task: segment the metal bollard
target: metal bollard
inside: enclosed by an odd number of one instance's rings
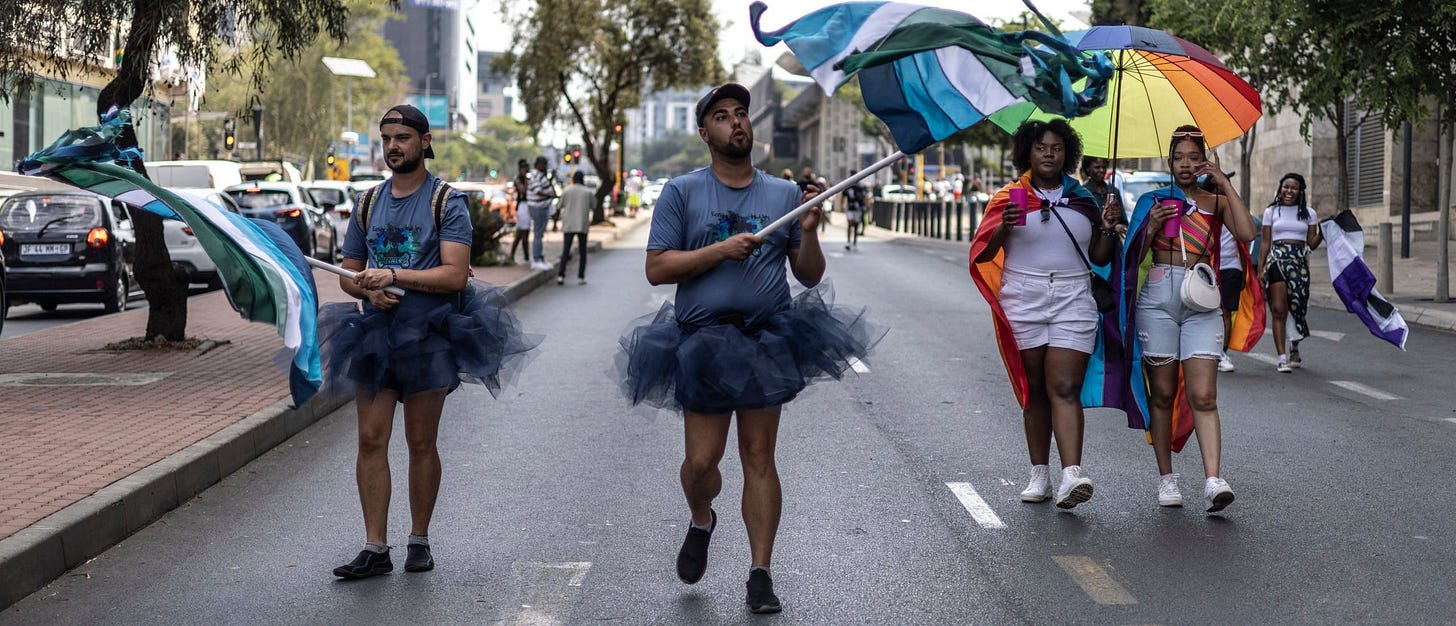
[[[1378,267],[1377,282],[1377,287],[1385,296],[1394,295],[1395,289],[1393,267],[1393,225],[1389,222],[1383,222],[1378,225],[1377,252],[1377,263]]]

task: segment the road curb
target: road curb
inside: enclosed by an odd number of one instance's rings
[[[285,398],[177,452],[115,482],[0,541],[0,610],[7,608],[153,522],[350,401],[353,394],[323,391],[300,408],[293,408]],[[551,270],[536,270],[502,288],[514,302],[555,278],[557,262]],[[600,238],[588,243],[588,252],[600,252],[605,241],[613,241],[640,227],[647,220],[639,220],[613,230],[592,233]]]

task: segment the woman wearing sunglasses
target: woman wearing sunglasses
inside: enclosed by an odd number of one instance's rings
[[[1195,270],[1201,264],[1219,268],[1220,234],[1227,228],[1238,242],[1247,244],[1256,234],[1251,214],[1219,166],[1217,156],[1207,159],[1203,133],[1195,126],[1182,126],[1172,133],[1168,161],[1175,185],[1143,194],[1133,212],[1123,252],[1122,293],[1126,303],[1124,336],[1130,361],[1133,403],[1127,408],[1134,422],[1140,413],[1149,430],[1159,473],[1158,500],[1161,506],[1183,506],[1176,473],[1172,471],[1171,450],[1179,447],[1196,431],[1206,477],[1204,491],[1208,512],[1220,511],[1233,501],[1233,492],[1220,476],[1220,428],[1216,397],[1217,366],[1224,349],[1224,327],[1216,296],[1213,305],[1185,301],[1183,282],[1202,279]],[[1262,318],[1238,321],[1233,333],[1249,333],[1250,324],[1262,328]],[[1214,193],[1199,187],[1201,176],[1208,176]],[[1257,288],[1257,281],[1247,280],[1246,288]],[[1254,276],[1252,267],[1246,267],[1245,276]]]
[[[1105,265],[1116,257],[1116,235],[1110,232],[1121,217],[1103,213],[1089,191],[1069,175],[1080,161],[1080,136],[1063,120],[1024,122],[1012,137],[1012,162],[1023,175],[993,196],[971,246],[971,276],[992,309],[997,339],[1022,415],[1031,465],[1030,481],[1020,498],[1026,502],[1042,502],[1053,495],[1048,459],[1054,433],[1063,470],[1055,496],[1057,506],[1067,510],[1091,498],[1094,484],[1081,467],[1084,406],[1108,406],[1102,399],[1103,388],[1116,390],[1118,384],[1103,384],[1104,366],[1088,367],[1090,359],[1104,359],[1103,345],[1119,346],[1118,339],[1098,341],[1100,331],[1116,332],[1115,318],[1104,325],[1092,294],[1089,264]]]

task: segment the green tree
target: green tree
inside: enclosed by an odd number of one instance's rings
[[[456,179],[483,180],[489,177],[489,170],[496,169],[499,178],[511,178],[516,172],[515,163],[520,159],[532,160],[540,151],[532,139],[529,127],[508,116],[494,116],[481,125],[477,133],[471,134],[460,132],[434,132],[436,158],[431,165],[432,170],[447,178]]]
[[[1091,25],[1148,25],[1152,8],[1143,0],[1091,0],[1090,4],[1092,15]],[[1201,11],[1209,5],[1205,4],[1200,7]]]
[[[244,66],[244,55],[230,51],[245,37],[260,45],[249,46],[247,60],[253,84],[261,83],[277,58],[294,59],[323,33],[336,40],[347,40],[347,11],[342,0],[294,0],[286,3],[267,0],[8,0],[0,3],[0,98],[8,98],[18,85],[33,83],[38,71],[63,78],[90,70],[93,58],[111,58],[115,53],[112,41],[116,27],[125,24],[124,45],[118,69],[98,97],[98,115],[114,107],[127,108],[150,86],[151,63],[162,48],[173,51],[185,67],[220,67],[225,74],[240,75]],[[173,267],[163,239],[161,218],[144,211],[134,211],[137,246],[134,272],[149,301],[145,339],[184,340],[187,316],[185,283]],[[135,146],[135,134],[128,133],[122,140]],[[56,50],[70,50],[70,55],[56,55]]]
[[[580,131],[585,155],[604,181],[598,188],[592,222],[604,221],[603,200],[616,183],[616,168],[611,149],[615,125],[623,121],[625,111],[640,104],[643,89],[689,88],[721,82],[724,74],[717,57],[719,23],[713,17],[710,0],[538,0],[530,13],[521,13],[518,3],[501,0],[502,12],[515,31],[511,50],[492,61],[493,69],[513,74],[527,112],[527,124],[535,130],[550,122],[563,122]]]
[[[291,58],[276,62],[261,82],[229,81],[210,82],[209,94],[205,98],[206,109],[227,112],[238,120],[238,138],[244,140],[251,138],[251,106],[255,103],[264,105],[266,127],[264,153],[267,158],[283,158],[301,165],[313,160],[320,168],[329,145],[338,145],[341,130],[352,130],[368,136],[386,109],[402,101],[408,84],[404,66],[394,46],[380,34],[385,21],[399,17],[386,6],[367,0],[343,0],[348,7],[347,41],[318,40]],[[362,59],[377,73],[375,78],[350,78],[334,76],[322,62],[324,56]],[[222,135],[220,121],[208,125],[210,135],[204,143],[209,146]],[[245,60],[254,56],[251,48],[265,43],[252,43],[242,50]],[[244,61],[244,71],[252,71],[251,61]],[[239,158],[252,159],[254,154],[242,154]],[[345,128],[352,117],[354,128]],[[210,74],[216,74],[221,68],[214,67]]]

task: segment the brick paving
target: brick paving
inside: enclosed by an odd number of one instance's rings
[[[285,372],[272,363],[281,343],[274,326],[243,321],[231,308],[220,290],[189,299],[188,335],[221,344],[206,351],[100,351],[105,344],[143,335],[148,313],[144,308],[98,317],[0,341],[0,374],[162,374],[162,379],[143,385],[87,384],[0,385],[0,448],[6,457],[0,467],[0,540],[7,537],[110,484],[187,447],[289,396]],[[474,269],[476,279],[498,285],[507,285],[532,273],[525,265]],[[315,272],[322,302],[347,300],[332,274]]]

